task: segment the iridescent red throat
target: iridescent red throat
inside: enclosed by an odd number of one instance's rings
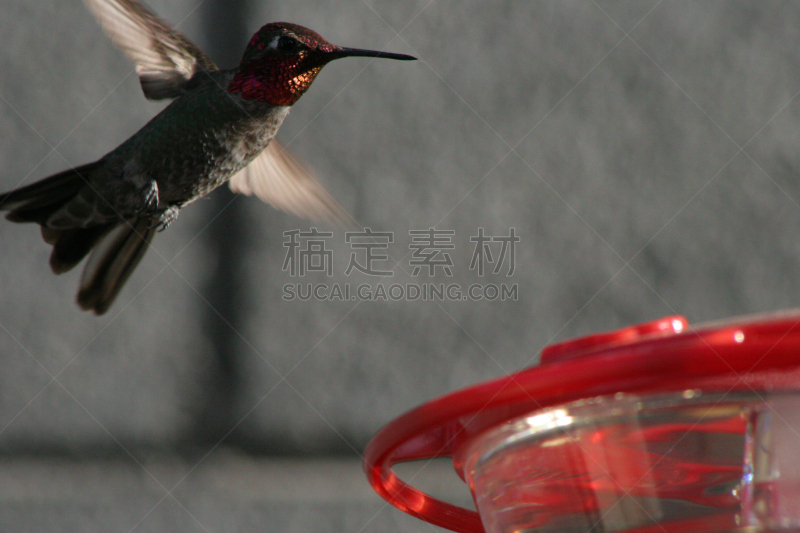
[[[267,65],[255,65],[247,66],[235,75],[228,87],[229,93],[240,94],[244,99],[261,101],[274,105],[292,106],[309,87],[325,63],[309,68],[303,57],[293,57],[281,63],[274,61],[269,61]]]

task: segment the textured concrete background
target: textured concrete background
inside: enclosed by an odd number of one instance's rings
[[[36,227],[0,223],[0,455],[0,531],[419,531],[428,527],[383,504],[362,481],[357,455],[375,431],[402,412],[443,393],[535,364],[541,347],[558,340],[678,313],[696,322],[798,306],[800,168],[800,6],[796,2],[636,1],[242,1],[152,0],[149,5],[228,67],[234,65],[251,34],[268,21],[285,20],[307,25],[337,44],[415,54],[419,63],[350,59],[329,64],[290,114],[278,137],[320,175],[336,198],[365,226],[394,234],[395,276],[385,280],[344,273],[352,250],[337,227],[330,241],[333,277],[317,273],[299,279],[284,271],[284,230],[309,230],[313,223],[277,212],[251,198],[236,198],[225,190],[184,210],[176,223],[160,235],[110,312],[100,318],[80,312],[74,303],[79,271],[55,277],[46,265],[49,252]],[[98,158],[132,134],[163,106],[143,99],[132,66],[113,46],[78,0],[4,0],[0,5],[0,132],[0,188],[7,189]],[[284,301],[282,288],[289,283],[380,283],[517,284],[517,301]],[[453,275],[411,276],[409,230],[453,230]],[[469,269],[473,237],[482,226],[488,235],[519,235],[514,273],[480,276]],[[458,499],[458,485],[442,491]]]

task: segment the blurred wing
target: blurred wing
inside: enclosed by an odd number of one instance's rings
[[[286,150],[273,140],[264,151],[245,167],[231,178],[229,185],[234,192],[249,195],[254,195],[276,208],[305,218],[336,223],[345,227],[353,226],[356,221],[330,195],[313,175],[303,168],[299,164]]]
[[[155,100],[176,97],[182,94],[185,85],[197,71],[211,71],[218,70],[216,66],[199,48],[152,13],[137,0],[84,0],[85,4],[99,22],[105,32],[122,51],[135,63],[140,82],[146,98]]]

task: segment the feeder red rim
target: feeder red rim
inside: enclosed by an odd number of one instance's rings
[[[545,349],[542,364],[514,374],[457,391],[424,404],[395,419],[376,434],[365,450],[363,466],[372,488],[391,504],[407,513],[441,527],[461,532],[484,532],[478,513],[434,498],[403,482],[392,472],[392,466],[399,462],[448,456],[458,462],[457,451],[468,441],[490,428],[529,412],[586,398],[624,393],[654,393],[688,389],[743,390],[758,388],[779,388],[800,381],[800,312],[794,311],[729,322],[687,331],[685,318],[673,316],[649,323],[567,342]]]

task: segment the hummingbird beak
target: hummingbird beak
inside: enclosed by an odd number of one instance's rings
[[[366,57],[385,58],[399,60],[417,60],[417,58],[409,55],[378,51],[358,49],[353,48],[339,47],[336,51],[330,52],[332,59],[337,59],[345,57],[353,57],[357,56]]]

